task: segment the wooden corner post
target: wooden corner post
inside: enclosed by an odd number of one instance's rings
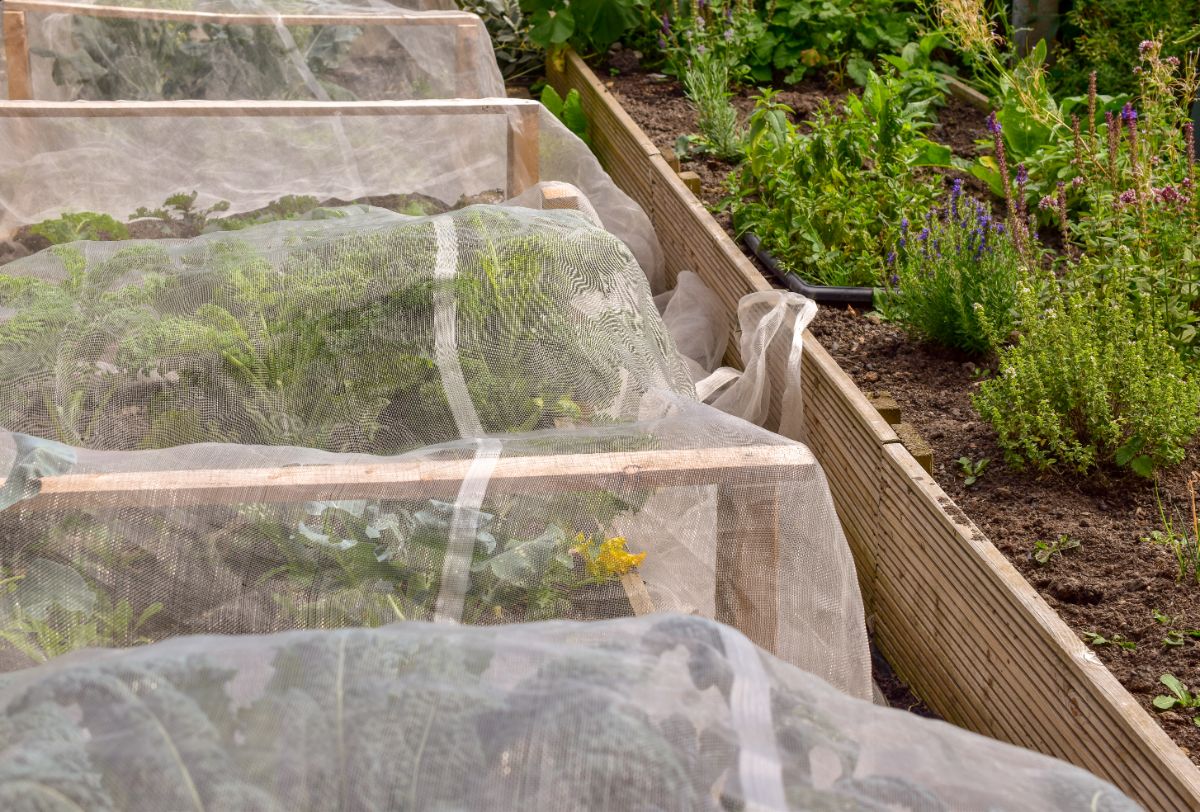
[[[479,86],[478,56],[476,46],[479,28],[473,24],[460,24],[455,27],[455,46],[456,92],[459,98],[475,98],[483,91]]]
[[[33,98],[30,65],[30,57],[25,12],[5,9],[2,14],[3,35],[8,76],[8,98],[14,100],[29,100]]]
[[[715,564],[715,616],[718,621],[734,626],[759,646],[772,653],[777,653],[780,542],[779,523],[779,484],[762,484],[721,487],[719,494],[718,514],[721,518]]]
[[[540,104],[526,104],[509,113],[508,154],[508,197],[516,197],[539,182],[539,125]]]

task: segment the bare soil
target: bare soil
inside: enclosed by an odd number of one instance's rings
[[[1166,645],[1170,630],[1200,630],[1200,583],[1179,582],[1176,560],[1167,547],[1146,540],[1154,530],[1161,530],[1160,503],[1178,526],[1189,522],[1187,481],[1200,465],[1200,440],[1190,445],[1185,463],[1160,475],[1157,495],[1153,483],[1135,477],[1114,475],[1085,479],[1063,473],[1016,470],[1005,464],[993,430],[979,418],[970,398],[990,371],[946,350],[912,341],[897,327],[851,311],[822,307],[811,330],[864,392],[888,392],[934,450],[934,478],[1083,640],[1091,633],[1132,642],[1135,649],[1110,644],[1093,647],[1103,663],[1199,765],[1200,729],[1192,720],[1197,712],[1155,711],[1151,701],[1166,691],[1158,679],[1167,673],[1200,690],[1200,639],[1185,635]],[[695,114],[674,80],[626,69],[611,78],[610,89],[661,150],[670,151],[679,136],[696,131]],[[952,98],[929,135],[965,157],[976,155],[976,140],[983,132],[983,113]],[[718,208],[731,165],[702,158],[684,160],[683,168],[701,175],[703,201],[712,209]],[[835,99],[845,92],[816,80],[783,91],[780,97],[803,119],[826,98]],[[1035,541],[1052,542],[1063,535],[1081,544],[1041,566],[1032,556]],[[956,459],[990,460],[980,480],[968,488]],[[901,684],[879,672],[891,703],[905,708]],[[741,92],[734,103],[745,115],[753,107],[752,92]],[[718,212],[717,219],[730,231],[729,217]]]

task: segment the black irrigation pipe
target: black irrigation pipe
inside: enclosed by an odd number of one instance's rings
[[[868,287],[825,286],[807,283],[797,275],[781,268],[776,258],[763,247],[760,239],[752,233],[747,233],[742,236],[742,241],[751,252],[770,272],[778,282],[792,291],[803,295],[822,305],[849,306],[869,310],[873,305],[876,289]]]

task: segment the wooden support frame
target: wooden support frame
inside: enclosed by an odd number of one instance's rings
[[[0,17],[0,23],[3,27],[3,32],[9,99],[23,100],[32,98],[32,85],[30,67],[30,58],[25,15],[23,11],[9,9],[7,3]]]
[[[489,494],[543,493],[549,488],[564,490],[613,490],[720,485],[719,502],[733,513],[720,532],[715,578],[717,614],[769,650],[774,650],[778,618],[775,590],[779,584],[779,485],[797,481],[802,469],[817,463],[809,450],[798,443],[722,448],[650,450],[500,458],[488,478]],[[473,458],[449,460],[421,459],[344,464],[237,469],[187,470],[62,475],[40,478],[37,492],[9,509],[23,512],[140,507],[174,510],[203,505],[372,499],[453,498],[471,472]],[[620,580],[635,614],[648,614],[656,608],[641,575],[630,572]]]
[[[811,334],[803,336],[803,436],[823,466],[858,571],[861,590],[877,644],[901,676],[943,719],[975,731],[1070,761],[1109,780],[1149,810],[1200,809],[1200,771],[980,531],[965,516],[900,443],[894,431]],[[741,296],[771,287],[682,181],[665,157],[578,55],[570,52],[547,63],[548,80],[561,95],[577,89],[592,126],[592,147],[617,184],[647,211],[662,242],[669,277],[685,269],[697,272],[724,304],[732,329]],[[769,358],[771,374],[786,374],[783,359]],[[772,401],[772,418],[779,419],[780,403]],[[735,341],[726,360],[736,366]]]
[[[0,101],[0,117],[32,118],[175,117],[226,117],[255,116],[259,117],[378,116],[454,116],[503,115],[507,117],[507,195],[514,198],[540,181],[540,103],[526,99],[451,100],[377,101],[353,102],[285,101],[54,102],[30,101]]]
[[[479,19],[471,13],[456,11],[435,11],[381,14],[347,14],[341,15],[224,13],[65,2],[53,0],[4,0],[3,22],[6,59],[9,66],[9,100],[28,100],[33,98],[26,14],[69,14],[106,19],[117,19],[202,25],[291,26],[319,26],[342,25],[352,26],[443,27],[453,28],[458,96],[472,99],[483,92],[476,81],[477,73],[475,65],[479,55],[475,46],[482,29]]]

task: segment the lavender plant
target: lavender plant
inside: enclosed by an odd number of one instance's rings
[[[903,324],[910,333],[930,341],[975,355],[987,354],[1012,331],[1014,306],[1018,284],[1024,275],[1024,261],[1009,228],[994,218],[988,206],[962,193],[962,181],[955,178],[941,205],[926,215],[923,228],[915,233],[907,217],[901,221],[901,236],[886,260],[892,269],[883,307],[889,316]]]
[[[750,75],[746,64],[755,32],[760,25],[752,0],[714,0],[689,5],[673,17],[668,13],[661,15],[659,44],[666,56],[669,68],[679,79],[688,98],[696,108],[699,136],[683,139],[681,152],[696,148],[722,160],[739,161],[744,149],[745,134],[732,103],[732,88]]]

